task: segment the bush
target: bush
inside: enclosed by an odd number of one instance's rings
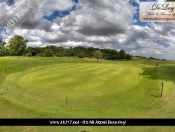
[[[32,55],[32,53],[27,53],[26,56],[31,57]]]
[[[56,53],[56,56],[59,57],[63,57],[63,54],[59,53]]]
[[[132,59],[131,58],[131,57],[128,53],[126,56],[127,61],[128,60]]]
[[[84,58],[84,52],[83,54],[82,52],[78,54],[79,59],[80,58]]]
[[[44,56],[47,57],[53,57],[53,50],[51,49],[46,49],[44,52]]]
[[[43,53],[37,53],[36,56],[43,56]]]

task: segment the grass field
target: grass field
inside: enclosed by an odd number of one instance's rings
[[[98,62],[94,59],[61,58],[23,57],[0,57],[0,118],[82,118],[175,118],[174,109],[175,111],[175,62],[171,61],[158,61],[135,58],[130,61],[111,61],[101,60]],[[74,132],[79,132],[85,130],[92,132],[111,131],[109,132],[124,131],[173,131],[175,127],[87,127],[82,127],[0,127],[0,131],[5,132],[24,132],[28,131],[37,132],[46,132],[50,131],[57,132],[67,131]],[[163,98],[160,99],[160,96],[162,81],[164,82]],[[160,67],[156,68],[156,63],[158,63]]]

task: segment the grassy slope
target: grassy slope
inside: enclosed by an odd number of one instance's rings
[[[119,62],[121,61],[114,62],[102,61],[97,64],[95,60],[89,59],[81,60],[77,59],[57,58],[40,58],[10,57],[0,58],[0,70],[1,78],[0,82],[1,88],[1,92],[5,91],[7,86],[9,90],[9,94],[0,97],[0,117],[4,118],[9,117],[117,117],[174,117],[174,90],[174,74],[172,74],[174,70],[173,62],[157,61],[161,67],[155,69],[155,61],[140,60],[134,59],[133,61],[125,62],[127,61]],[[59,127],[59,131],[69,131],[80,131],[84,130],[93,131],[101,131],[102,129],[106,131],[127,130],[125,127],[107,127],[103,128],[91,127],[69,127],[65,129],[64,127]],[[16,131],[49,131],[51,127],[11,127]],[[164,99],[159,99],[158,97],[161,86],[160,86],[162,79],[165,83],[166,87],[164,91]],[[56,107],[57,102],[61,100],[61,105],[65,105],[65,96],[68,96],[69,102],[72,107],[70,112],[70,107]],[[164,131],[164,128],[161,129],[156,127],[153,128],[149,127],[144,127],[148,131],[159,129],[159,131]],[[1,127],[2,131],[11,131],[6,127]],[[6,81],[4,74],[4,68],[6,68],[7,74]],[[61,90],[61,86],[69,89],[59,92]],[[142,129],[141,127],[132,127],[133,130]],[[45,82],[51,78],[54,83]],[[35,106],[33,103],[37,95],[37,100]],[[86,106],[90,101],[92,106]],[[69,90],[76,91],[75,95]],[[85,86],[86,88],[80,90],[79,88]],[[41,68],[46,68],[43,73]],[[53,89],[48,92],[48,88],[53,88]],[[49,74],[51,70],[54,74]],[[57,80],[58,77],[64,79]],[[52,100],[52,105],[48,105]],[[8,83],[10,78],[12,82]],[[40,103],[42,107],[38,108]],[[63,69],[67,69],[65,73]],[[91,92],[91,90],[95,90],[95,92]],[[49,112],[51,108],[53,112]],[[77,78],[77,79],[72,79],[72,77]],[[59,87],[56,89],[59,82]],[[53,129],[52,129],[52,131],[58,131]],[[72,83],[76,83],[73,86]],[[103,90],[105,90],[105,95],[103,91]],[[18,98],[24,98],[22,100]],[[16,81],[16,86],[14,86]],[[34,79],[30,78],[34,77]],[[29,89],[33,88],[33,90]]]

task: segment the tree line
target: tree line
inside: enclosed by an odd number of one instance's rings
[[[91,47],[85,47],[81,46],[75,47],[66,48],[62,47],[58,47],[54,45],[49,45],[45,47],[28,47],[27,49],[27,42],[29,42],[22,37],[23,36],[16,35],[10,39],[8,43],[2,41],[2,38],[0,38],[0,56],[23,56],[21,55],[30,56],[36,56],[51,57],[55,56],[60,57],[68,56],[66,57],[74,57],[85,58],[83,57],[93,58],[93,57],[97,58],[97,62],[99,58],[101,58],[109,60],[118,60],[118,59],[122,60],[124,59],[129,60],[133,57],[130,55],[125,53],[125,51],[123,50],[118,51],[113,49],[102,49]]]

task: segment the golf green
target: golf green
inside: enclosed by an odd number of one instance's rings
[[[174,89],[175,85],[173,72],[175,71],[174,62],[140,60],[136,58],[131,61],[109,61],[102,60],[96,63],[95,59],[88,59],[58,58],[46,58],[34,57],[30,58],[24,57],[17,58],[13,57],[0,58],[4,65],[0,66],[1,77],[2,79],[0,84],[1,88],[0,105],[2,106],[0,110],[0,116],[3,118],[37,118],[113,118],[170,118],[174,117],[174,111],[175,107],[174,103],[175,95]],[[162,88],[162,82],[164,82],[163,97],[160,99],[160,95]],[[159,62],[159,66],[157,69],[154,65]],[[75,130],[69,129],[75,131],[80,130],[80,127]],[[102,131],[100,130],[89,128],[93,130]],[[43,128],[36,130],[39,131]]]

